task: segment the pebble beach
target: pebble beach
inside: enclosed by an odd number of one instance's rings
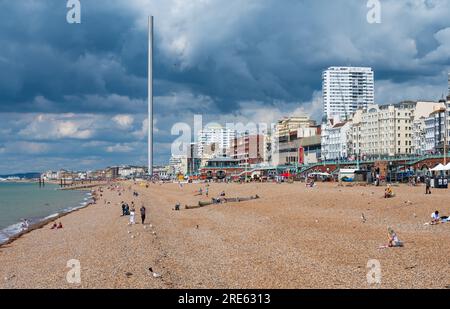
[[[450,244],[449,240],[450,222],[433,226],[428,225],[431,213],[437,209],[444,215],[450,215],[450,197],[447,190],[433,190],[432,195],[425,195],[425,187],[394,186],[395,198],[383,199],[384,187],[362,186],[341,186],[336,183],[318,183],[316,188],[306,188],[304,183],[209,184],[209,198],[197,195],[199,188],[205,189],[205,184],[151,184],[147,186],[129,182],[115,183],[121,190],[111,190],[106,186],[96,187],[97,203],[58,219],[64,229],[54,230],[50,229],[53,222],[24,235],[13,242],[0,247],[0,288],[282,288],[450,288]],[[193,205],[219,195],[223,190],[228,197],[260,196],[257,200],[206,206],[198,209],[185,209],[184,205]],[[142,225],[138,214],[135,225],[128,225],[129,218],[121,216],[120,201],[135,202],[137,213],[142,204],[147,208],[147,223]],[[81,282],[77,284],[67,282],[68,260],[80,260]],[[381,279],[380,284],[369,284],[367,280],[369,260],[380,261]],[[404,243],[404,247],[380,249],[387,242],[387,227],[392,227]],[[176,203],[182,204],[180,211],[173,210]],[[159,276],[154,276],[149,271],[150,266]],[[133,196],[134,191],[139,193],[138,197]]]

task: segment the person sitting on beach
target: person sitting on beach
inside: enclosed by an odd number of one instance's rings
[[[432,218],[431,223],[433,225],[435,225],[440,223],[440,220],[439,211],[436,210],[436,211],[431,214],[431,220]]]
[[[56,221],[52,226],[51,229],[56,229],[58,225],[57,225]]]
[[[225,197],[225,191],[222,191],[220,195],[221,197]]]
[[[393,229],[389,227],[388,230],[388,247],[403,247],[403,244],[399,239],[396,233]]]
[[[306,187],[313,188],[315,186],[315,182],[313,178],[308,178],[306,183]]]
[[[56,228],[58,229],[62,229],[63,227],[61,222],[60,221]]]
[[[394,194],[392,189],[390,185],[389,184],[385,190],[385,194],[384,197],[387,198],[393,198],[394,196]]]

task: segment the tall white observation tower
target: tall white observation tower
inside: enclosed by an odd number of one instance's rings
[[[148,19],[148,174],[151,178],[153,175],[153,16],[149,16]]]

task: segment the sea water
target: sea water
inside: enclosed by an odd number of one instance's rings
[[[86,191],[64,190],[58,190],[59,186],[51,184],[46,184],[42,188],[36,183],[24,183],[0,182],[0,244],[6,241],[10,237],[20,232],[24,229],[21,222],[22,219],[27,219],[31,225],[46,219],[57,216],[62,213],[68,212],[84,206],[91,201],[90,193]]]

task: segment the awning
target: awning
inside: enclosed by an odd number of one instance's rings
[[[440,164],[438,165],[432,169],[430,170],[433,171],[444,171],[446,170],[446,166],[442,165],[444,164]]]

